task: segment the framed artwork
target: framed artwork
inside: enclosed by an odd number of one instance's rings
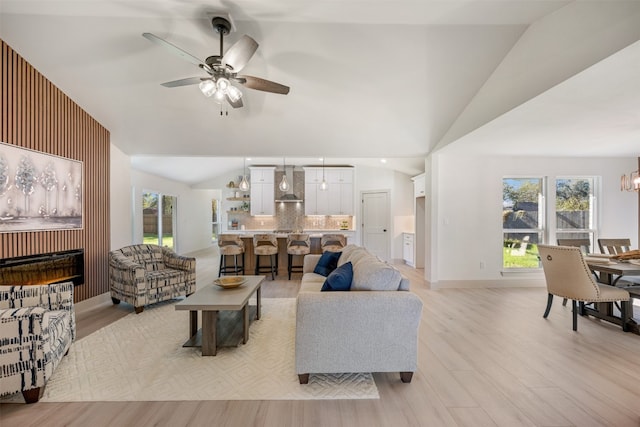
[[[83,162],[32,150],[0,142],[0,232],[15,232],[44,230],[83,229]]]

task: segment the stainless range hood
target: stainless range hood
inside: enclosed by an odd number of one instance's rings
[[[286,176],[289,183],[290,188],[288,192],[281,195],[274,201],[278,202],[293,203],[302,202],[302,199],[293,193],[294,185],[294,172],[295,166],[286,166],[284,172]],[[276,186],[276,194],[283,193]]]

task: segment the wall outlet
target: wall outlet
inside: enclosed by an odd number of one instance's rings
[[[481,268],[479,269],[484,269],[485,267],[485,263],[484,261],[480,261],[479,267]]]

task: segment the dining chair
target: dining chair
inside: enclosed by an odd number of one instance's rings
[[[606,254],[614,255],[629,251],[631,243],[629,238],[624,238],[622,239],[598,239],[598,243],[601,253]]]
[[[615,255],[621,254],[630,250],[631,244],[630,239],[626,238],[618,238],[614,239],[598,239],[598,243],[600,250],[600,252],[604,254]],[[636,286],[640,285],[640,276],[626,276],[618,282],[621,284],[619,285]]]
[[[584,303],[609,303],[629,301],[629,292],[623,289],[612,286],[597,283],[593,277],[580,249],[575,247],[543,245],[539,243],[538,248],[546,281],[548,293],[547,305],[543,317],[547,318],[551,308],[554,295],[572,300],[573,320],[573,330],[577,332],[578,301],[581,314],[584,314]],[[627,328],[625,320],[627,316],[627,307],[624,303],[620,305],[622,330],[626,332]]]
[[[558,246],[564,246],[579,247],[584,255],[585,255],[591,252],[591,243],[590,239],[586,238],[587,239],[557,239]],[[567,302],[567,298],[564,297],[562,305],[566,306]]]

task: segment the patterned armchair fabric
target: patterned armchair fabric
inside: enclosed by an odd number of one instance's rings
[[[109,255],[109,275],[111,296],[114,304],[124,301],[134,306],[136,313],[142,312],[145,305],[167,300],[195,292],[196,286],[196,258],[180,256],[168,248],[147,244],[138,244],[111,251]]]
[[[0,396],[22,392],[26,403],[38,402],[41,391],[75,338],[75,316],[73,300],[73,282],[45,285],[13,286],[0,286]]]

